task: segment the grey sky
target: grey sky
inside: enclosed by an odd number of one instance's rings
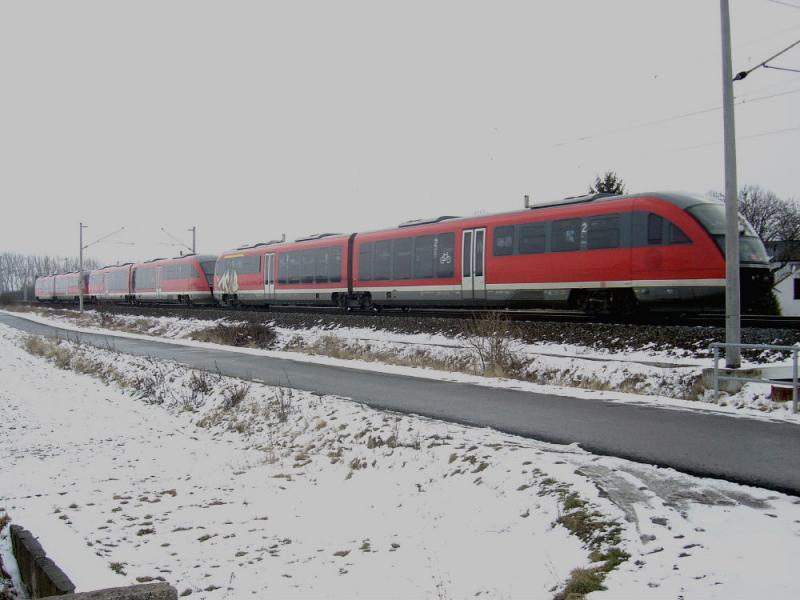
[[[137,245],[96,245],[89,253],[102,261],[139,259],[178,254],[161,227],[189,242],[188,226],[198,226],[198,251],[215,253],[242,243],[326,231],[348,231],[390,227],[407,219],[440,214],[468,215],[519,208],[526,192],[539,201],[583,193],[596,174],[614,168],[632,191],[723,189],[721,111],[625,131],[635,125],[721,105],[718,0],[575,0],[512,2],[429,1],[166,2],[15,2],[0,0],[0,251],[77,255],[78,221],[88,222],[87,242],[126,225],[126,232],[112,239]],[[758,101],[752,99],[800,89],[800,74],[760,69],[736,85],[738,122],[740,184],[757,183],[784,196],[799,197],[800,92]],[[762,0],[731,0],[735,71],[746,69],[800,38],[800,9]],[[774,63],[800,69],[799,47]],[[794,130],[761,137],[748,137],[789,128]]]

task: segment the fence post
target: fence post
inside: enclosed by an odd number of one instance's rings
[[[793,373],[792,396],[792,409],[793,413],[798,413],[798,350],[795,348],[792,355],[793,365]]]
[[[719,358],[719,346],[713,346],[714,364],[714,401],[717,402],[719,401],[719,370],[718,366]]]

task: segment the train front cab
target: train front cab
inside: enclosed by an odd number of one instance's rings
[[[757,312],[761,310],[768,295],[774,284],[774,276],[769,264],[769,258],[762,242],[752,227],[743,216],[739,215],[738,231],[739,235],[740,289],[742,312]],[[710,201],[688,207],[687,212],[695,218],[715,242],[719,254],[724,258],[726,250],[726,228],[725,207],[723,203],[716,201]]]

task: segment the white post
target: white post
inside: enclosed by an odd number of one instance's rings
[[[79,291],[79,312],[83,313],[84,296],[83,291],[83,251],[84,247],[83,242],[83,232],[84,226],[82,222],[80,223],[79,244],[80,247],[79,252],[79,277],[78,281]]]
[[[741,311],[740,304],[738,206],[733,89],[733,81],[731,51],[729,0],[720,0],[721,12],[723,97],[725,180],[726,246],[726,341],[727,345],[725,350],[726,366],[731,369],[739,368],[741,364],[741,351],[737,345],[741,341],[740,318]]]

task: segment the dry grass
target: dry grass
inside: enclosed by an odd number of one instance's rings
[[[598,567],[574,569],[562,590],[555,595],[554,600],[581,600],[588,593],[605,589],[603,583],[607,574],[629,559],[630,555],[619,547],[623,529],[619,522],[609,519],[571,488],[568,484],[560,483],[550,477],[537,481],[540,496],[555,496],[559,503],[560,515],[555,523],[561,525],[581,540],[589,551],[592,562],[602,564]]]
[[[434,355],[429,351],[423,348],[417,348],[411,353],[402,353],[398,350],[392,349],[378,349],[369,344],[351,343],[333,334],[327,334],[310,343],[297,336],[287,344],[286,350],[347,360],[360,360],[403,366],[470,373],[474,372],[472,359],[468,356],[442,358]]]

